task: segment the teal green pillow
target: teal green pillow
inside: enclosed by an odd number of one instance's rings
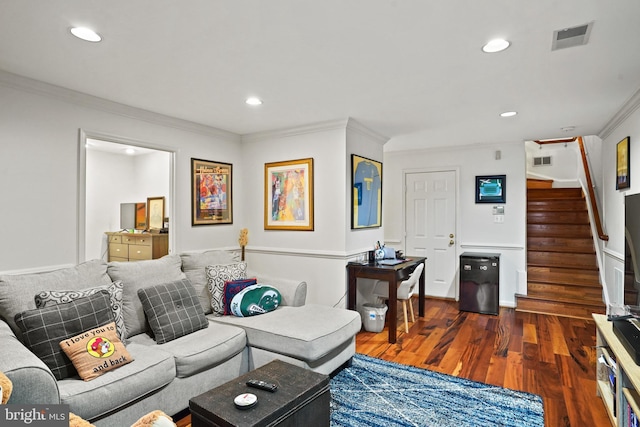
[[[280,304],[282,299],[280,293],[276,288],[266,285],[255,284],[245,288],[235,295],[231,301],[230,308],[232,314],[241,317],[245,317],[262,314],[275,310]]]

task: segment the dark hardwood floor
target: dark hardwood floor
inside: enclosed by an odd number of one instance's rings
[[[457,302],[432,299],[426,299],[425,316],[410,325],[409,333],[404,332],[401,310],[397,321],[398,333],[397,343],[393,344],[387,342],[388,331],[387,326],[381,333],[362,332],[357,335],[356,350],[360,353],[387,360],[415,366],[490,384],[537,394],[543,397],[546,427],[562,427],[609,426],[610,422],[601,399],[596,395],[595,370],[596,358],[595,347],[595,325],[592,321],[529,313],[516,313],[514,309],[501,308],[498,316],[457,311]],[[189,427],[189,416],[177,422],[180,427]],[[414,309],[418,305],[414,298]]]

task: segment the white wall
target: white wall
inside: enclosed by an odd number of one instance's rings
[[[398,242],[404,249],[404,207],[403,176],[406,171],[428,171],[458,169],[460,171],[458,187],[456,252],[458,256],[465,251],[501,253],[500,304],[504,306],[515,306],[515,292],[526,293],[526,176],[524,143],[519,143],[442,148],[405,152],[397,151],[385,153],[385,169],[383,189],[384,201],[385,240]],[[475,204],[475,176],[505,174],[507,178],[507,184],[504,223],[493,223],[492,204]],[[495,154],[497,150],[501,151],[501,160],[495,160]],[[425,293],[429,294],[428,285]]]
[[[525,141],[527,169],[527,177],[535,179],[549,179],[554,181],[554,187],[578,187],[579,183],[577,182],[578,168],[582,165],[579,159],[579,150],[577,142],[573,142],[565,144],[553,144],[539,145],[532,141]],[[534,157],[545,157],[547,156],[551,157],[551,165],[547,165],[533,166]]]
[[[351,120],[340,120],[292,129],[243,136],[243,157],[246,161],[245,182],[252,183],[243,188],[242,196],[247,209],[244,213],[242,227],[249,228],[249,244],[247,250],[247,259],[252,269],[274,276],[288,276],[308,281],[308,302],[334,306],[345,306],[346,280],[345,264],[350,257],[358,256],[360,252],[368,250],[370,243],[382,237],[381,228],[364,231],[358,230],[358,236],[364,236],[367,242],[354,236],[350,228],[350,149],[362,155],[376,159],[382,159],[382,143],[376,135]],[[264,190],[265,163],[299,159],[313,157],[314,173],[314,231],[264,230]]]
[[[624,271],[624,195],[640,193],[640,109],[636,108],[631,114],[606,136],[602,144],[602,186],[604,211],[603,218],[605,225],[605,231],[609,236],[609,241],[604,244],[604,275],[609,291],[609,301],[614,304],[623,304],[623,284],[616,280],[616,269]],[[630,139],[630,161],[631,167],[630,171],[631,185],[629,189],[621,190],[616,190],[616,144],[628,135]]]
[[[12,243],[0,248],[0,271],[11,271],[74,264],[78,261],[78,193],[79,129],[127,138],[176,151],[175,178],[175,213],[172,217],[172,225],[180,229],[171,245],[177,251],[233,246],[237,248],[238,225],[191,227],[190,192],[190,159],[194,157],[236,164],[234,171],[234,188],[243,188],[240,138],[230,133],[197,125],[108,102],[6,73],[0,72],[0,194],[0,213],[3,241]],[[233,203],[235,212],[243,212],[243,201],[241,197]]]
[[[88,170],[86,188],[86,228],[85,249],[86,259],[93,259],[98,258],[107,260],[106,252],[107,248],[105,231],[119,231],[120,203],[137,202],[132,193],[134,186],[130,184],[134,181],[134,157],[127,157],[113,153],[99,152],[93,152],[89,150],[86,166]]]

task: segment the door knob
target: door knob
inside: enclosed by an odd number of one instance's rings
[[[454,234],[452,232],[449,236],[451,239],[454,238]]]
[[[449,244],[452,245],[454,244],[454,240],[450,240]]]

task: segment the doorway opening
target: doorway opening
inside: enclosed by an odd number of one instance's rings
[[[148,198],[156,200],[164,197],[165,207],[165,221],[174,216],[174,166],[175,151],[170,148],[81,130],[79,141],[78,226],[78,262],[94,259],[102,259],[108,262],[108,236],[104,233],[121,231],[121,205],[134,204],[146,204]],[[175,239],[175,226],[169,234],[169,251],[171,253]]]

